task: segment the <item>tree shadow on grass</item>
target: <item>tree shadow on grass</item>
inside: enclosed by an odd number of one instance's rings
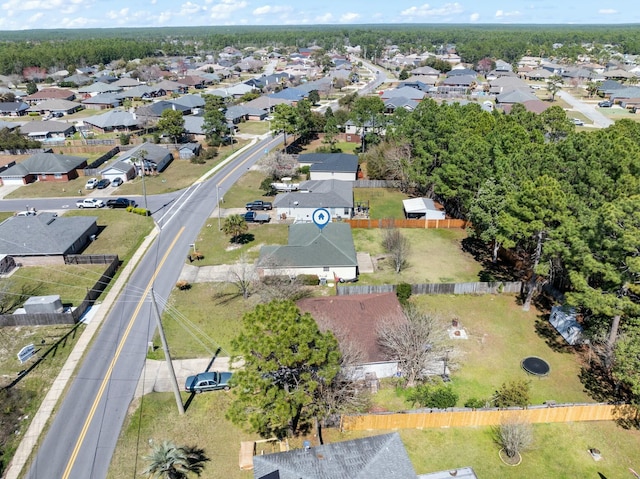
[[[231,240],[232,244],[243,245],[247,244],[255,240],[255,238],[254,234],[250,233],[244,233],[242,234],[237,236]]]
[[[574,347],[568,344],[548,320],[548,316],[545,314],[538,317],[535,321],[535,330],[538,336],[542,338],[550,349],[555,352],[562,353],[575,353]]]
[[[476,238],[469,237],[462,240],[462,249],[473,256],[476,261],[481,264],[483,268],[479,273],[479,280],[483,282],[517,281],[519,279],[517,272],[511,265],[507,264],[499,259],[495,263],[492,261],[491,250],[484,242]]]

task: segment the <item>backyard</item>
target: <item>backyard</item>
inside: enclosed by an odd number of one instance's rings
[[[458,369],[451,374],[451,385],[460,396],[458,407],[471,397],[489,398],[503,382],[518,379],[531,380],[532,403],[537,404],[550,400],[578,403],[591,402],[579,379],[581,364],[580,357],[547,328],[543,311],[524,312],[514,295],[448,296],[413,296],[412,301],[425,311],[448,322],[456,318],[470,339],[454,341],[460,352]],[[492,427],[413,430],[401,430],[400,434],[418,473],[472,466],[480,477],[528,478],[597,477],[598,471],[606,477],[624,477],[628,467],[633,467],[640,436],[638,430],[626,430],[610,422],[533,425],[534,443],[531,449],[523,453],[523,463],[516,468],[503,465],[499,458]],[[171,439],[178,443],[196,444],[210,453],[218,478],[250,478],[252,473],[238,471],[239,441],[259,439],[227,421],[224,415],[232,395],[221,391],[196,396],[183,417],[177,415],[171,393],[156,393],[145,396],[128,419],[118,445],[109,475],[112,479],[131,477],[138,450],[138,474],[143,466],[142,456],[148,454],[148,442]],[[223,300],[220,296],[225,290],[215,285],[199,284],[188,292],[177,291],[171,298],[172,314],[163,316],[171,347],[178,357],[205,356],[211,348],[201,349],[189,335],[185,323],[192,322],[207,330],[211,345],[221,345],[224,354],[233,353],[228,342],[239,331],[241,314],[256,305],[256,298],[245,301],[238,297]],[[392,381],[385,381],[381,390],[374,398],[377,410],[401,411],[412,408]],[[521,360],[528,355],[540,356],[551,364],[551,373],[545,378],[530,378],[520,367]],[[381,434],[391,431],[344,432],[329,428],[322,436],[329,442],[345,440],[372,434]],[[593,446],[599,448],[605,459],[597,464],[586,451]],[[315,437],[290,438],[291,447],[300,447],[303,439],[318,443]],[[187,318],[186,322],[176,317],[177,312]]]

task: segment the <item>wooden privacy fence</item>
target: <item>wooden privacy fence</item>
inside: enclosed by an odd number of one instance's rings
[[[343,222],[350,224],[351,228],[371,229],[374,228],[406,228],[439,229],[464,229],[472,224],[466,220],[456,219],[428,220],[422,219],[401,219],[387,218],[385,219],[344,219]]]
[[[411,284],[412,294],[479,294],[520,293],[522,288],[522,282],[475,282],[471,283],[435,283]],[[396,292],[396,285],[348,285],[336,284],[336,296],[346,295],[367,294]]]
[[[457,410],[436,410],[351,416],[341,416],[341,427],[342,431],[413,429],[485,426],[496,426],[508,420],[516,420],[532,423],[554,423],[588,421],[628,420],[637,417],[637,410],[633,406],[627,405],[593,404],[577,404],[579,405],[536,406],[525,409],[519,408],[480,410],[467,409]]]

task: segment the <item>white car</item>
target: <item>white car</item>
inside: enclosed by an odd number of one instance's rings
[[[93,198],[84,198],[86,199],[79,200],[76,202],[76,206],[81,209],[84,208],[101,208],[105,206],[105,204],[102,200]]]
[[[573,125],[582,126],[584,125],[584,123],[581,119],[575,118],[573,118],[572,121],[575,124]]]
[[[85,185],[85,189],[93,189],[96,187],[99,180],[95,178],[90,178]]]

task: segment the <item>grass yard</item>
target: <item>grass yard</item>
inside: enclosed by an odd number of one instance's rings
[[[287,244],[288,228],[286,224],[248,224],[249,230],[244,236],[247,242],[243,244],[231,244],[229,236],[218,230],[218,219],[212,217],[201,231],[195,242],[197,250],[204,255],[204,259],[193,264],[197,266],[202,266],[226,264],[235,264],[244,255],[250,263],[258,259],[261,245],[282,244]]]
[[[259,295],[252,296],[247,300],[234,295],[235,290],[233,285],[224,283],[197,283],[188,290],[182,291],[176,289],[169,299],[163,315],[163,323],[168,341],[171,346],[172,357],[179,359],[199,357],[211,357],[218,346],[223,348],[221,355],[228,356],[236,352],[231,348],[231,340],[241,332],[241,321],[243,314],[255,308],[260,299]],[[153,359],[164,359],[162,349],[157,349],[147,357]],[[198,340],[194,338],[192,334],[197,334]],[[160,344],[159,337],[154,344]]]
[[[239,130],[238,133],[243,134],[262,135],[268,132],[270,124],[268,121],[246,121],[241,123],[237,125]]]
[[[404,213],[402,201],[410,197],[396,189],[382,188],[354,188],[354,201],[356,205],[360,204],[369,206],[369,216],[373,219],[384,219],[389,218],[400,219],[404,219]]]
[[[103,208],[94,211],[76,210],[70,210],[64,215],[69,216],[94,216],[98,217],[97,223],[100,230],[96,240],[88,245],[82,254],[117,254],[121,260],[128,261],[153,228],[154,224],[151,218],[128,212],[123,209],[113,209]]]
[[[361,274],[358,281],[365,284],[397,284],[401,282],[416,283],[438,283],[471,282],[478,281],[478,276],[482,268],[471,255],[462,251],[461,242],[467,235],[464,230],[456,229],[401,229],[402,234],[410,241],[411,247],[407,267],[397,274],[389,259],[377,260],[377,271],[372,274]],[[356,252],[367,252],[374,258],[385,254],[382,244],[383,234],[382,229],[352,229]]]
[[[259,199],[272,202],[275,197],[269,196],[263,196],[264,191],[260,190],[260,185],[265,177],[264,173],[258,170],[250,170],[245,173],[224,196],[223,208],[244,208],[247,202]]]

